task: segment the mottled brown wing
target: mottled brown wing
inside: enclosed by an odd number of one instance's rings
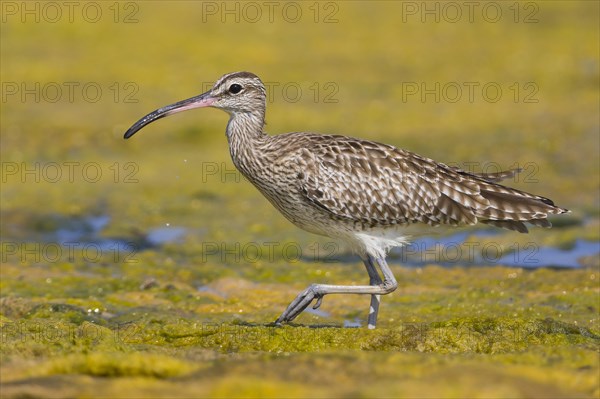
[[[490,179],[465,172],[403,150],[383,144],[339,136],[320,136],[320,140],[313,140],[308,148],[303,148],[299,161],[304,172],[301,181],[301,188],[307,199],[336,217],[351,220],[372,226],[384,226],[419,222],[434,225],[442,224],[457,225],[474,224],[479,221],[523,232],[528,231],[522,221],[530,221],[534,224],[546,227],[550,225],[545,219],[548,213],[561,213],[562,209],[556,208],[550,200],[497,184]]]
[[[477,221],[472,211],[457,201],[458,200],[475,208],[488,206],[486,200],[478,196],[478,187],[450,170],[443,170],[433,161],[393,147],[377,143],[334,136],[323,136],[331,138],[331,142],[324,141],[303,152],[303,159],[306,169],[302,188],[309,200],[339,217],[354,220],[374,226],[421,222],[434,225],[442,223],[455,224],[471,224]]]

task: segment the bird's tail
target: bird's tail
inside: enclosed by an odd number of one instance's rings
[[[477,216],[480,222],[524,233],[529,232],[524,222],[540,227],[550,228],[553,225],[546,219],[549,215],[566,213],[571,211],[558,207],[550,199],[532,194],[519,190],[492,183],[480,186],[480,195],[484,197],[489,203],[488,208],[477,210]]]

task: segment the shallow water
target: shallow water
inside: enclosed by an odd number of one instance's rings
[[[498,262],[505,265],[528,268],[545,267],[568,268],[576,268],[582,266],[582,258],[596,256],[600,256],[600,243],[596,242],[581,240],[577,240],[572,248],[568,249],[555,248],[551,247],[540,247],[530,259],[519,258],[509,254],[501,258]]]
[[[390,261],[404,266],[415,267],[433,264],[449,267],[453,266],[494,265],[529,268],[549,267],[558,268],[576,268],[584,266],[581,259],[600,255],[600,242],[579,239],[568,248],[541,246],[531,242],[523,245],[515,244],[506,248],[493,240],[482,243],[478,240],[502,235],[502,230],[482,230],[462,231],[448,236],[426,236],[417,238],[405,247],[391,250]],[[152,228],[135,239],[103,237],[103,232],[109,225],[111,217],[107,215],[90,216],[71,218],[57,217],[64,221],[53,231],[46,231],[43,236],[46,242],[55,243],[68,247],[74,243],[82,247],[95,246],[101,251],[118,250],[132,250],[141,251],[153,248],[159,248],[166,244],[182,243],[186,236],[192,235],[191,239],[196,239],[192,230],[179,226],[165,226]],[[331,257],[330,261],[356,262],[358,258],[349,254],[345,256]]]
[[[546,267],[575,268],[583,266],[582,258],[600,255],[600,242],[577,239],[574,244],[568,248],[559,248],[539,245],[533,242],[522,244],[517,243],[508,246],[504,246],[494,240],[478,241],[477,238],[494,237],[503,233],[499,231],[480,230],[471,232],[462,232],[444,237],[421,237],[415,240],[404,248],[392,251],[392,257],[401,260],[403,264],[410,266],[421,266],[434,263],[444,266],[467,265],[499,265],[515,267],[532,268]]]

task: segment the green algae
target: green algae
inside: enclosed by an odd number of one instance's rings
[[[139,376],[144,377],[167,378],[188,373],[195,368],[191,364],[172,357],[162,356],[157,354],[134,352],[136,353],[100,353],[102,352],[82,355],[76,355],[49,362],[47,374],[79,374],[103,377],[118,377]]]
[[[327,297],[322,306],[332,317],[303,313],[295,324],[282,327],[268,325],[286,305],[293,291],[285,283],[261,283],[229,278],[213,281],[204,291],[191,290],[182,281],[170,280],[167,292],[161,279],[150,289],[135,288],[127,293],[125,287],[80,305],[65,304],[65,299],[30,296],[27,300],[8,295],[2,302],[2,348],[4,392],[41,392],[45,389],[56,389],[68,395],[71,388],[59,376],[75,374],[83,386],[103,396],[120,385],[102,386],[95,378],[110,377],[132,382],[138,391],[185,396],[185,392],[200,392],[204,395],[277,396],[291,383],[289,396],[301,396],[312,390],[329,397],[339,391],[351,396],[371,395],[362,388],[364,381],[384,381],[389,385],[375,392],[408,395],[418,391],[487,397],[493,390],[481,389],[481,381],[517,398],[531,396],[531,392],[559,392],[558,397],[597,395],[598,352],[600,348],[600,321],[598,317],[598,269],[528,271],[511,268],[443,268],[432,266],[416,270],[396,269],[401,286],[398,291],[384,298],[379,329],[343,328],[342,320],[349,317],[364,317],[367,301],[359,297]],[[428,386],[435,380],[448,381],[448,390],[434,391]],[[337,387],[321,382],[321,374],[327,373]],[[190,385],[189,391],[173,388],[183,382]],[[472,378],[459,373],[471,369]],[[115,300],[114,295],[121,299],[125,294],[131,301]],[[303,277],[307,285],[313,277],[309,274]],[[165,381],[156,386],[155,378]],[[163,295],[176,290],[177,295]]]

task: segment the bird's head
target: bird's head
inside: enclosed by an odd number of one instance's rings
[[[126,139],[129,138],[145,126],[163,117],[179,112],[195,108],[208,107],[213,107],[222,109],[232,115],[238,113],[244,113],[259,114],[263,119],[266,105],[266,90],[264,85],[260,79],[255,75],[249,72],[233,72],[225,75],[219,79],[209,91],[194,97],[166,106],[160,108],[144,116],[128,129],[124,136]]]

